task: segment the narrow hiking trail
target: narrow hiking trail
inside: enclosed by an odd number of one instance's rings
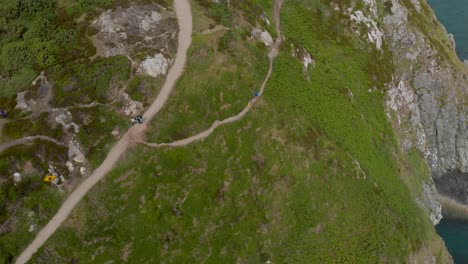
[[[65,220],[78,203],[92,187],[104,177],[114,166],[130,145],[130,143],[136,139],[141,138],[146,129],[146,125],[141,125],[130,128],[116,144],[112,148],[103,162],[90,176],[69,195],[56,214],[40,231],[35,238],[21,254],[16,260],[15,264],[23,264],[30,260],[33,255],[57,229]],[[177,51],[174,63],[170,69],[165,82],[158,96],[144,114],[143,117],[146,123],[150,122],[162,107],[168,98],[177,80],[182,74],[186,61],[186,53],[191,43],[192,25],[192,15],[189,0],[174,0],[174,6],[179,26],[178,43]]]
[[[26,144],[31,141],[38,140],[42,140],[51,142],[61,146],[66,147],[68,148],[69,146],[60,142],[53,138],[46,136],[41,135],[38,135],[34,136],[29,136],[14,140],[4,143],[0,145],[0,152],[1,152],[9,148],[19,145]]]
[[[193,136],[183,139],[168,143],[151,143],[140,140],[135,140],[136,144],[137,143],[143,144],[147,146],[156,148],[161,147],[179,147],[187,145],[191,143],[205,138],[212,134],[217,127],[240,120],[250,111],[258,99],[263,93],[265,89],[266,85],[270,78],[272,73],[273,67],[273,62],[278,54],[282,39],[280,24],[280,11],[284,0],[275,0],[274,7],[274,17],[275,29],[277,33],[277,37],[268,54],[269,64],[269,68],[266,76],[260,88],[258,96],[250,101],[244,109],[236,115],[225,119],[221,121],[217,120],[212,124],[210,128]]]

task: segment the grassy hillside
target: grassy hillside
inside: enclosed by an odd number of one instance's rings
[[[89,59],[97,51],[87,37],[86,32],[92,17],[103,9],[117,5],[124,6],[130,4],[127,0],[113,1],[104,0],[96,1],[56,1],[42,0],[34,1],[12,0],[0,0],[0,109],[8,112],[8,118],[0,120],[0,143],[6,142],[27,136],[38,135],[49,136],[66,145],[72,137],[80,143],[83,152],[92,167],[96,167],[105,156],[109,148],[117,138],[111,135],[112,130],[123,131],[130,126],[127,116],[117,111],[122,105],[114,101],[111,93],[122,87],[131,79],[134,86],[128,85],[127,93],[134,99],[146,103],[157,94],[162,80],[148,77],[131,77],[130,62],[125,56]],[[72,174],[65,165],[68,159],[68,149],[48,142],[37,140],[30,144],[16,146],[0,152],[0,263],[9,263],[36,233],[27,232],[32,224],[41,226],[50,219],[74,185],[84,179],[77,168]],[[64,192],[60,192],[53,185],[42,182],[49,165],[53,165],[65,178],[67,182],[63,187]],[[66,111],[66,107],[69,111],[73,120],[79,127],[79,132],[65,128],[54,120],[57,116],[54,110]],[[25,100],[46,101],[30,111],[23,111],[15,107],[18,92],[25,92]],[[50,100],[45,100],[42,86],[30,84],[42,71],[50,84]],[[16,171],[22,173],[22,183],[14,185],[13,175]],[[96,106],[83,108],[74,106],[96,102]],[[135,90],[135,84],[148,90],[145,94]],[[164,0],[156,1],[164,4]]]
[[[408,161],[398,153],[397,142],[384,112],[384,84],[391,78],[392,70],[387,52],[378,52],[370,45],[358,43],[356,37],[348,36],[339,14],[330,12],[330,3],[326,1],[285,1],[281,16],[283,33],[286,39],[274,64],[274,71],[264,95],[243,120],[220,128],[207,139],[182,148],[172,149],[152,149],[136,146],[113,172],[88,195],[62,227],[51,238],[35,257],[36,263],[90,262],[177,263],[265,263],[268,259],[275,263],[353,263],[406,262],[411,254],[426,248],[441,261],[446,260],[443,247],[430,245],[435,236],[432,224],[426,214],[414,202],[418,184],[405,185],[403,179],[425,170],[420,166],[421,158],[415,153]],[[197,14],[204,13],[214,21],[229,28],[207,34],[194,34],[187,67],[168,103],[153,123],[148,138],[160,142],[183,138],[205,129],[214,121],[236,113],[246,105],[253,92],[259,87],[267,68],[266,47],[250,39],[248,22],[261,14],[242,9],[271,11],[271,3],[267,1],[234,3],[229,9],[225,2],[217,4],[200,1],[192,6]],[[299,59],[291,54],[291,45],[304,47],[315,59],[316,67],[305,72]],[[210,25],[210,18],[195,16],[195,26]]]

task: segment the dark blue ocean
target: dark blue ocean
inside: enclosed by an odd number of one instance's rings
[[[468,264],[468,222],[459,220],[443,219],[436,227],[438,234],[443,238],[448,249],[454,260],[455,264]]]
[[[453,34],[455,38],[457,54],[462,61],[468,59],[468,0],[427,0],[433,9],[439,21],[444,25],[448,32]],[[454,259],[455,264],[468,264],[468,222],[444,218],[440,224],[436,228],[439,235],[443,238],[448,249]]]
[[[456,50],[458,55],[462,61],[468,58],[468,0],[427,0],[433,9],[439,21],[444,25],[448,32],[454,34],[456,43]]]

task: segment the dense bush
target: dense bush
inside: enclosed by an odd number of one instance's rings
[[[84,56],[90,56],[90,42],[84,36],[83,29],[76,24],[73,19],[57,9],[56,2],[48,0],[3,0],[0,6],[0,76],[4,79],[0,83],[0,97],[12,97],[18,92],[27,88],[32,80],[32,70],[37,74],[41,71],[54,65],[78,59]],[[99,5],[106,3],[92,1],[80,1],[76,3],[90,8],[92,4]]]

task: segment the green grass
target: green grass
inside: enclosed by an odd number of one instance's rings
[[[144,107],[149,106],[152,102],[152,101],[158,94],[165,80],[165,76],[161,76],[156,78],[148,76],[136,75],[129,80],[125,89],[125,92],[127,92],[132,100],[138,101],[143,103]]]
[[[75,109],[71,111],[72,115],[82,124],[77,137],[83,146],[85,155],[91,164],[92,168],[97,168],[99,164],[103,161],[116,139],[110,134],[114,129],[119,131],[120,135],[126,131],[130,126],[128,118],[121,114],[116,112],[115,107],[103,106],[99,106],[97,107],[82,109]],[[109,107],[112,111],[109,111]]]
[[[392,68],[381,65],[387,58],[368,46],[347,45],[354,40],[342,35],[332,17],[324,21],[318,10],[302,1],[286,1],[282,15],[283,33],[290,42],[302,45],[316,59],[316,68],[310,71],[310,81],[304,74],[300,61],[290,55],[289,43],[283,45],[265,94],[242,121],[219,128],[206,140],[182,148],[154,150],[141,147],[134,148],[104,182],[98,184],[66,222],[35,257],[36,261],[70,261],[91,262],[122,261],[125,250],[131,262],[216,263],[265,263],[268,259],[275,263],[353,263],[406,262],[409,254],[418,250],[434,233],[427,215],[414,202],[418,184],[405,184],[403,180],[413,174],[424,179],[424,167],[417,153],[412,153],[408,161],[402,163],[395,137],[384,113],[384,85],[391,76]],[[265,51],[243,39],[240,29],[238,37],[229,36],[226,49],[219,51],[219,41],[226,32],[213,36],[195,36],[189,55],[188,66],[170,99],[155,121],[148,136],[152,140],[167,141],[184,137],[205,129],[214,121],[236,113],[244,106],[266,72]],[[221,111],[220,107],[225,101],[232,105],[228,111]],[[409,165],[411,169],[401,177],[399,171]],[[228,47],[235,47],[238,52],[232,55]],[[233,85],[246,88],[232,90]],[[227,63],[218,65],[221,57]],[[245,84],[237,76],[250,81]],[[375,85],[376,91],[367,91]],[[222,91],[224,100],[219,99]]]
[[[35,99],[34,91],[38,87],[31,87],[32,81],[43,69],[48,80],[53,86],[54,99],[50,103],[51,107],[63,107],[94,102],[110,103],[115,86],[121,88],[130,77],[130,63],[126,57],[99,58],[93,61],[87,59],[95,53],[95,49],[85,35],[87,21],[76,22],[75,18],[89,11],[98,12],[98,7],[107,7],[105,1],[61,1],[60,9],[54,1],[26,1],[2,0],[0,6],[0,105],[9,113],[8,121],[3,127],[0,143],[30,135],[45,135],[60,140],[68,140],[61,126],[49,121],[52,117],[50,113],[32,112],[37,115],[31,119],[21,119],[30,114],[14,108],[16,104],[16,92],[27,91],[26,97]],[[46,141],[36,140],[30,144],[14,147],[0,153],[0,223],[2,230],[0,237],[0,263],[10,263],[13,256],[17,256],[22,247],[33,238],[34,233],[28,233],[29,225],[34,223],[40,226],[47,222],[57,209],[68,192],[59,193],[53,187],[45,185],[42,179],[47,172],[47,165],[52,164],[68,178],[66,164],[69,150]],[[113,129],[118,129],[122,134],[129,126],[128,118],[116,111],[119,105],[111,104],[97,107],[70,110],[73,116],[73,122],[78,123],[80,130],[77,136],[92,167],[96,167],[102,160],[115,140],[110,134]],[[137,90],[131,90],[131,97],[148,101],[155,96],[161,85],[161,80],[143,78],[142,83],[146,89],[143,95]],[[12,179],[13,172],[21,172],[25,177],[22,184],[14,187]],[[23,167],[26,161],[30,161],[36,169],[32,175],[23,174]],[[27,214],[32,210],[36,212],[32,219]],[[68,179],[73,185],[81,179]]]
[[[92,62],[87,61],[78,64],[75,62],[50,68],[49,73],[54,82],[54,99],[52,103],[55,107],[60,107],[77,104],[83,104],[90,103],[94,101],[104,103],[112,101],[112,94],[114,86],[121,86],[124,81],[128,80],[130,76],[130,61],[124,56],[116,56],[107,58],[100,58]]]
[[[447,36],[447,32],[440,23],[434,18],[435,16],[433,11],[427,3],[421,3],[421,12],[417,11],[412,3],[408,0],[404,0],[403,5],[409,10],[408,18],[411,24],[423,33],[428,39],[431,46],[438,51],[439,54],[436,59],[441,63],[447,62],[459,70],[464,71],[464,65],[458,57],[454,48],[451,42]]]
[[[267,69],[266,49],[247,40],[243,40],[243,30],[234,30],[226,31],[222,30],[209,35],[194,34],[192,45],[189,50],[188,65],[183,75],[177,84],[167,103],[168,107],[163,108],[152,124],[148,133],[149,140],[164,142],[180,139],[207,129],[216,120],[221,120],[238,113],[245,107],[255,91],[259,89]]]
[[[2,132],[2,137],[9,140],[18,139],[27,136],[42,135],[51,137],[60,140],[64,133],[62,127],[60,126],[53,127],[48,124],[48,113],[40,113],[37,117],[29,119],[20,119],[12,120],[4,125]],[[28,129],[20,129],[23,127]]]
[[[9,223],[10,231],[0,234],[0,263],[4,262],[9,263],[8,259],[18,255],[23,245],[27,244],[34,237],[34,233],[27,232],[31,224],[37,224],[40,226],[47,222],[50,216],[62,202],[63,194],[58,192],[42,180],[46,173],[49,165],[55,165],[59,171],[67,170],[61,165],[66,161],[62,159],[67,157],[67,149],[48,142],[40,141],[35,141],[33,146],[27,146],[23,145],[10,148],[0,153],[0,170],[4,179],[0,187],[0,223]],[[15,186],[13,183],[13,172],[22,172],[22,179],[21,183]],[[22,169],[26,162],[31,162],[35,169],[32,173],[26,174]],[[34,215],[28,216],[32,210]]]

